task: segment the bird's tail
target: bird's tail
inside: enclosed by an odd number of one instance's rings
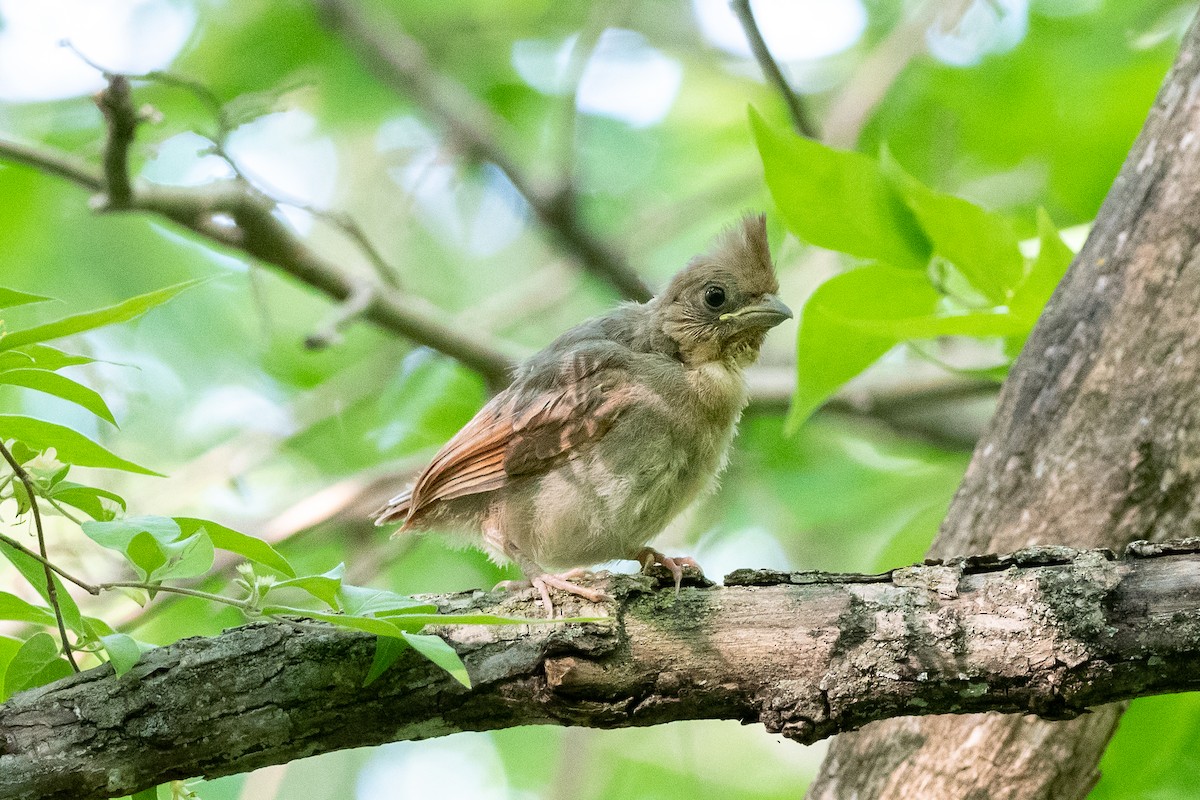
[[[386,505],[373,514],[377,526],[400,522],[405,523],[394,533],[399,533],[407,529],[411,506],[412,488],[410,487],[389,500]]]

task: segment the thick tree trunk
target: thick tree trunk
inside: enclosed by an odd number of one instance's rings
[[[1200,28],[1193,22],[1174,67],[1097,218],[1093,232],[1049,304],[1004,387],[993,423],[982,439],[930,555],[939,557],[1050,544],[1118,549],[1133,538],[1155,539],[1197,527],[1200,505],[1195,502],[1200,463],[1200,156]],[[1070,722],[1048,722],[1027,717],[990,715],[891,720],[836,739],[809,798],[1075,798],[1085,796],[1099,777],[1096,766],[1124,707],[1116,704]],[[1097,98],[1097,102],[1120,102],[1121,98]]]
[[[445,627],[441,632],[461,654],[475,685],[470,691],[412,652],[370,687],[361,686],[375,651],[373,637],[317,624],[260,623],[214,638],[188,639],[146,654],[130,672],[118,677],[106,666],[18,695],[0,707],[0,799],[88,800],[133,792],[170,779],[235,773],[341,748],[536,723],[623,727],[699,718],[739,719],[808,742],[897,714],[984,710],[1025,711],[1061,718],[1077,716],[1092,705],[1151,693],[1200,689],[1200,539],[1168,546],[1144,545],[1118,561],[1108,552],[1048,548],[900,569],[879,577],[743,571],[730,576],[722,589],[654,590],[648,577],[615,577],[612,602],[572,611],[611,617],[605,624]],[[477,592],[435,599],[445,611],[537,612],[530,595],[501,597]],[[894,741],[900,756],[921,742],[917,733]]]

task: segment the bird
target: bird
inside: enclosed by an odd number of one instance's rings
[[[647,543],[698,497],[715,487],[748,400],[744,369],[756,360],[768,331],[793,315],[782,301],[767,239],[765,215],[748,215],[721,233],[706,252],[691,259],[657,296],[644,303],[626,302],[569,330],[517,367],[511,383],[496,395],[439,450],[412,483],[374,514],[377,525],[402,522],[394,536],[410,531],[442,530],[488,552],[498,563],[515,562],[526,580],[502,582],[504,588],[534,587],[548,616],[554,617],[551,587],[596,603],[610,598],[602,591],[574,582],[588,574],[584,568],[617,559],[638,560],[644,571],[659,563],[671,571],[678,592],[684,566],[700,567],[692,558],[665,556]]]

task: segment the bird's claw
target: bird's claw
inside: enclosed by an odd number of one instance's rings
[[[703,571],[695,559],[686,556],[670,557],[653,548],[645,547],[638,552],[636,559],[641,563],[643,573],[647,572],[652,565],[659,564],[666,568],[672,575],[674,582],[676,597],[679,593],[685,567],[692,567],[703,576]]]
[[[496,585],[496,589],[514,590],[532,587],[537,590],[548,618],[555,617],[555,610],[548,590],[552,587],[575,595],[593,603],[598,603],[613,599],[609,595],[600,590],[588,588],[571,582],[575,578],[590,576],[590,573],[582,569],[574,569],[560,574],[543,574],[530,579],[515,581],[503,581]]]

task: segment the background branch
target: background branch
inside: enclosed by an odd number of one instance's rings
[[[780,66],[771,54],[755,18],[751,6],[750,0],[731,0],[730,4],[744,31],[752,52],[760,67],[766,80],[777,90],[787,107],[793,126],[799,135],[813,139],[820,139],[820,131],[812,119],[802,98],[790,85]]]
[[[116,678],[108,666],[22,693],[0,706],[0,796],[84,800],[128,793],[171,779],[231,774],[335,749],[526,724],[558,724],[613,728],[701,718],[739,719],[806,743],[898,713],[996,710],[1072,718],[1098,702],[1200,687],[1200,539],[1163,546],[1141,544],[1119,561],[1108,552],[1047,548],[900,569],[878,576],[738,571],[719,589],[655,589],[647,576],[610,577],[611,604],[568,608],[568,613],[610,616],[611,622],[584,625],[444,626],[438,630],[459,651],[474,681],[470,691],[412,652],[369,687],[361,686],[376,647],[373,638],[317,625],[259,624],[233,630],[215,639],[189,639],[147,653],[128,674]],[[478,610],[510,615],[536,612],[530,592],[509,596],[476,592],[431,598],[446,612]]]
[[[409,97],[443,125],[450,136],[472,155],[495,164],[525,199],[538,219],[568,253],[584,268],[611,284],[625,298],[640,301],[649,300],[653,293],[614,247],[603,241],[585,224],[573,186],[569,183],[543,187],[520,166],[503,144],[506,125],[463,86],[434,69],[421,43],[404,33],[394,21],[384,24],[363,14],[355,4],[337,0],[314,0],[327,27],[341,36],[375,75],[399,94]]]
[[[242,251],[319,290],[340,303],[347,302],[363,282],[322,257],[287,228],[274,214],[274,202],[234,180],[198,188],[181,189],[135,186],[128,202],[121,210],[157,213],[213,242]],[[514,360],[486,335],[443,323],[439,311],[420,299],[379,283],[361,316],[369,321],[454,358],[483,375],[491,385],[506,385]],[[107,185],[102,174],[69,156],[46,147],[32,147],[0,138],[0,158],[22,164],[68,179],[85,189],[102,192]]]

